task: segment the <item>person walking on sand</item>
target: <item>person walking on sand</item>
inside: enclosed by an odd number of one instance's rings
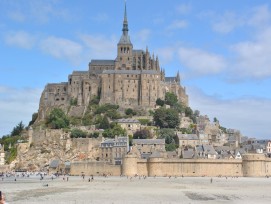
[[[4,194],[2,194],[1,190],[0,193],[0,204],[7,204],[9,203],[5,202],[5,199]]]
[[[210,180],[210,183],[214,182],[213,181],[212,177]]]

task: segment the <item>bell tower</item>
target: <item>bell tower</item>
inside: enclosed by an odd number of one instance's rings
[[[132,56],[133,46],[130,40],[130,36],[128,34],[129,29],[128,28],[128,24],[126,6],[126,1],[125,3],[124,16],[122,32],[122,35],[118,43],[118,53],[116,61],[116,65],[115,69],[122,70],[131,70],[132,68],[132,60],[133,62]]]

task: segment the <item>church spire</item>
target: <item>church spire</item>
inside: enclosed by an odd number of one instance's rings
[[[126,4],[126,0],[125,2],[125,7],[124,14],[123,27],[122,32],[123,30],[123,35],[128,35],[128,30],[129,32],[128,25],[127,15]]]
[[[126,6],[126,2],[125,0],[124,16],[123,23],[122,34],[121,38],[119,42],[119,44],[131,44],[130,38],[128,34],[129,29],[128,28],[127,12]]]

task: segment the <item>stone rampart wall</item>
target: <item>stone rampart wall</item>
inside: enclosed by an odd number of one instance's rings
[[[103,174],[116,176],[120,176],[121,174],[121,166],[119,165],[110,165],[109,163],[97,161],[90,161],[86,162],[72,162],[71,165],[70,174],[73,175],[82,175],[83,172],[86,176],[95,175],[103,175]]]
[[[171,159],[171,160],[160,158],[151,158],[148,162],[148,175],[151,176],[208,176],[242,176],[242,160],[218,160],[196,159],[197,160],[191,159]]]
[[[10,166],[8,165],[0,165],[0,173],[4,172],[3,173],[10,171]]]

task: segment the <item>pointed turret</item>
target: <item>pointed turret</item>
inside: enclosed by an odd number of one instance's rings
[[[180,77],[179,70],[178,70],[176,78],[176,81],[179,85],[180,83]]]
[[[158,72],[159,68],[159,59],[157,55],[156,57],[156,69]]]

